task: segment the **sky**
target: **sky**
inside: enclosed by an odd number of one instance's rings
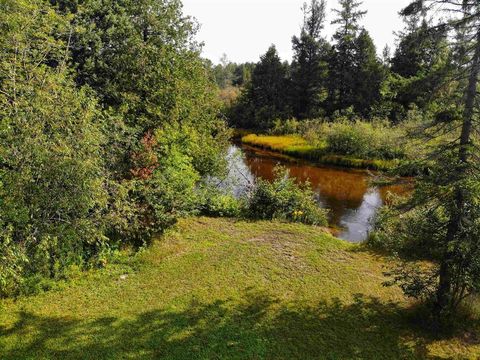
[[[265,53],[271,44],[275,44],[282,59],[290,61],[292,57],[291,40],[294,35],[299,34],[303,18],[301,8],[304,0],[183,0],[185,14],[195,17],[201,26],[197,39],[204,42],[203,56],[218,64],[220,57],[225,53],[230,61],[239,63],[248,62],[257,62],[260,56]],[[362,21],[363,26],[369,31],[375,42],[379,55],[387,44],[393,48],[395,44],[394,32],[403,29],[403,23],[397,12],[409,4],[412,0],[364,0],[363,9],[369,11]],[[335,25],[330,25],[332,18],[331,8],[338,8],[338,0],[327,0],[327,7],[328,11],[325,29],[325,35],[330,41],[335,29]]]

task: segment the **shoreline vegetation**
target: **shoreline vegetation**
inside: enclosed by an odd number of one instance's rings
[[[313,145],[299,135],[259,135],[251,133],[247,135],[239,135],[243,144],[275,152],[295,158],[312,161],[320,164],[337,166],[346,168],[371,170],[378,171],[392,171],[402,164],[400,160],[363,159],[356,158],[351,156],[341,155],[328,153],[328,149],[326,144],[318,145]],[[239,134],[245,134],[244,131]]]

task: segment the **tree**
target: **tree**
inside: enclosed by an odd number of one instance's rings
[[[238,104],[236,109],[237,113],[234,117],[237,125],[262,129],[269,129],[274,119],[285,118],[289,115],[288,98],[288,89],[289,85],[287,75],[288,66],[282,62],[274,45],[272,45],[265,54],[261,56],[260,60],[256,65],[253,71],[251,81],[245,89]]]
[[[397,109],[392,111],[391,118],[398,123],[408,110],[413,104],[423,110],[433,99],[432,95],[436,93],[435,90],[441,83],[445,82],[445,77],[449,71],[450,59],[450,51],[445,32],[430,26],[424,18],[419,25],[419,17],[417,13],[404,18],[407,25],[406,31],[400,34],[399,44],[391,60],[391,71],[397,76],[396,81],[398,90],[394,100],[397,105]]]
[[[296,117],[301,118],[315,117],[321,114],[321,106],[326,97],[326,84],[328,67],[327,63],[330,47],[326,40],[322,36],[322,31],[324,26],[326,2],[325,0],[312,0],[310,4],[305,3],[303,7],[304,15],[304,22],[302,27],[300,36],[292,39],[294,53],[294,57],[292,65],[292,106]]]
[[[371,108],[381,100],[381,94],[380,92],[382,84],[385,79],[386,71],[377,57],[375,46],[372,39],[366,30],[363,29],[355,40],[355,44],[356,50],[354,54],[354,62],[355,72],[352,85],[353,91],[353,100],[352,104],[356,112],[366,117],[370,114]]]
[[[255,63],[246,63],[242,64],[238,64],[234,72],[234,78],[233,85],[238,87],[242,87],[247,85],[251,80],[253,71],[255,67]]]
[[[458,15],[436,25],[429,25],[430,30],[442,30],[446,34],[460,30],[463,36],[451,37],[452,47],[461,48],[465,61],[450,75],[448,83],[442,88],[454,89],[441,108],[436,108],[434,119],[429,126],[425,126],[425,134],[430,138],[435,137],[439,144],[429,158],[430,172],[419,180],[415,194],[410,205],[420,215],[415,217],[415,227],[410,231],[417,237],[430,241],[430,253],[438,265],[431,271],[422,273],[420,266],[415,272],[409,271],[397,272],[395,282],[400,284],[407,294],[418,297],[426,292],[433,302],[433,312],[437,324],[442,324],[453,314],[465,297],[480,290],[480,185],[477,136],[473,134],[478,131],[478,86],[480,70],[480,6],[477,1],[454,2],[445,0],[435,1],[414,1],[402,13],[406,15],[417,14],[422,11],[433,12],[445,12]]]
[[[359,22],[367,12],[358,9],[363,3],[355,0],[340,0],[341,10],[334,10],[338,17],[331,23],[339,25],[338,29],[333,36],[336,41],[330,62],[329,99],[330,111],[342,110],[354,105],[355,101],[354,99],[355,93],[354,85],[356,81],[357,69],[358,65],[355,61],[357,51],[356,41],[360,28]],[[363,45],[366,45],[366,38],[364,35]]]
[[[71,38],[73,63],[75,67],[77,84],[90,86],[96,93],[102,107],[107,137],[104,157],[108,159],[110,206],[111,211],[109,237],[116,239],[132,238],[140,243],[147,241],[152,234],[160,232],[173,223],[178,216],[195,210],[196,187],[203,177],[222,174],[226,167],[224,153],[228,143],[228,132],[223,122],[218,117],[220,109],[216,88],[207,64],[200,56],[200,46],[195,40],[197,24],[182,13],[182,3],[177,0],[84,0],[71,18],[75,28]]]
[[[0,257],[0,295],[16,291],[28,277],[58,277],[71,265],[100,264],[99,258],[112,244],[126,241],[144,243],[173,223],[180,216],[195,212],[201,200],[199,187],[207,176],[220,175],[226,170],[224,152],[228,144],[229,133],[219,116],[219,106],[210,70],[200,55],[200,48],[194,38],[196,24],[183,14],[178,0],[124,0],[120,1],[106,0],[0,0],[0,47],[2,51],[0,62],[0,251],[9,255]]]
[[[235,75],[234,73],[237,68],[237,65],[229,61],[227,55],[224,53],[220,59],[220,63],[213,67],[214,77],[215,75],[215,80],[218,86],[222,89],[232,86],[235,79]]]
[[[15,293],[25,278],[34,276],[59,277],[71,265],[83,265],[101,250],[105,241],[102,215],[106,208],[105,177],[102,156],[102,145],[104,140],[97,104],[90,91],[85,88],[77,89],[68,69],[69,57],[68,44],[58,39],[57,35],[69,33],[68,23],[42,1],[2,0],[0,4],[0,22],[2,29],[0,40],[2,55],[0,63],[0,247],[7,253],[16,254],[15,258],[0,257],[0,296]]]
[[[288,105],[287,97],[288,93],[287,70],[287,66],[281,62],[281,60],[274,45],[272,45],[265,54],[261,57],[260,61],[256,66],[252,74],[251,85],[251,96],[256,110],[255,119],[260,122],[262,128],[268,128],[268,123],[272,120],[278,118],[286,118],[288,111]]]

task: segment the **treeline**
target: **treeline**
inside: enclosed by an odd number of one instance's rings
[[[173,223],[180,216],[197,212],[206,206],[208,194],[203,179],[225,172],[224,150],[228,143],[229,133],[223,121],[219,120],[219,106],[210,66],[200,56],[200,48],[195,40],[196,24],[182,13],[181,1],[176,0],[0,0],[0,296],[24,293],[46,286],[49,279],[62,279],[72,267],[89,267],[105,264],[109,254],[125,244],[141,245]]]
[[[340,9],[334,10],[335,19],[331,24],[337,27],[331,43],[324,34],[327,2],[323,0],[313,0],[304,6],[304,21],[300,34],[291,40],[294,54],[292,63],[282,62],[273,44],[259,61],[251,70],[251,76],[242,85],[243,91],[228,114],[231,124],[236,127],[245,128],[270,129],[276,119],[296,119],[333,118],[347,114],[366,119],[380,118],[389,119],[395,124],[406,119],[411,108],[423,109],[429,104],[433,94],[448,74],[456,55],[449,47],[445,33],[431,28],[426,13],[404,15],[406,27],[398,36],[398,46],[392,55],[387,45],[380,58],[371,36],[360,23],[366,12],[361,9],[361,2],[354,0],[340,0]],[[232,74],[243,66],[224,62],[217,66],[217,73]]]

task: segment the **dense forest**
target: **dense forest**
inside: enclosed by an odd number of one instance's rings
[[[283,167],[274,168],[274,180],[257,179],[242,196],[236,196],[223,185],[231,170],[227,153],[233,136],[244,144],[327,165],[383,171],[375,174],[374,181],[387,183],[408,182],[413,190],[391,198],[379,212],[367,240],[357,250],[388,258],[383,280],[376,275],[377,286],[400,288],[404,296],[422,308],[422,326],[437,331],[455,328],[454,324],[471,322],[477,307],[480,289],[480,192],[479,145],[480,6],[477,0],[417,0],[398,12],[406,25],[397,35],[396,47],[379,52],[362,20],[367,12],[360,0],[338,0],[331,23],[326,22],[329,5],[326,0],[311,0],[303,6],[303,26],[291,40],[294,55],[291,62],[282,60],[273,44],[256,63],[232,64],[225,55],[217,66],[202,56],[202,45],[197,41],[198,22],[184,13],[181,0],[0,0],[0,299],[36,296],[76,277],[77,273],[107,269],[127,252],[133,258],[151,247],[157,238],[170,235],[178,221],[203,216],[241,220],[279,222],[283,232],[277,238],[283,238],[293,229],[282,223],[302,223],[327,232],[330,210],[322,207],[309,183],[299,184]],[[315,236],[324,240],[318,251],[309,253],[308,262],[324,253],[340,254],[347,245],[334,245],[331,235]],[[191,220],[190,240],[205,222],[212,225],[211,236],[224,236],[213,220]],[[232,238],[231,249],[253,270],[263,259],[250,264]],[[273,254],[289,252],[290,260],[299,255],[289,248],[277,243]],[[304,246],[314,230],[297,227]],[[213,240],[203,245],[210,250],[202,259],[210,259],[217,246]],[[251,235],[246,246],[270,236]],[[187,251],[175,246],[164,253],[169,262],[174,251]],[[252,350],[245,358],[267,358]],[[326,26],[335,28],[332,39],[326,37]],[[9,335],[0,322],[0,337]],[[259,285],[267,280],[251,275]],[[230,287],[217,282],[208,287]],[[274,233],[277,225],[264,225]],[[393,358],[407,358],[398,351]],[[12,358],[27,354],[11,352]]]

